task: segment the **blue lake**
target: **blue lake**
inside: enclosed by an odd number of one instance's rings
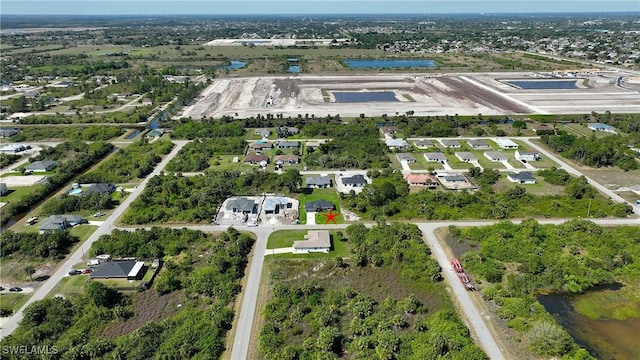
[[[390,91],[377,91],[375,92],[332,92],[335,97],[336,103],[345,103],[368,102],[397,102],[398,100],[395,96],[394,92]]]
[[[288,72],[291,73],[299,73],[300,71],[300,66],[298,65],[291,65],[290,67],[289,65]]]
[[[230,61],[230,64],[228,65],[222,66],[218,68],[221,69],[225,69],[234,70],[238,69],[243,68],[246,66],[246,62],[238,61]]]
[[[432,60],[419,60],[397,59],[372,59],[362,60],[351,59],[343,61],[351,68],[417,68],[434,67],[438,65]]]
[[[505,82],[507,83],[525,90],[534,89],[577,89],[576,80],[510,80]]]

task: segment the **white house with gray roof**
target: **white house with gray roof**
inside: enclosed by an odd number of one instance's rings
[[[297,254],[304,253],[319,252],[328,253],[331,249],[331,237],[329,231],[325,230],[320,230],[318,231],[308,231],[307,235],[304,236],[304,240],[300,241],[295,241],[293,245],[293,253]]]
[[[405,161],[408,163],[415,163],[416,161],[416,160],[412,154],[408,153],[398,153],[397,152],[396,157],[400,162]]]
[[[426,160],[430,162],[438,162],[443,163],[447,161],[447,159],[445,155],[441,152],[428,152],[423,155]]]
[[[484,156],[492,162],[500,162],[507,161],[508,159],[506,155],[500,152],[496,151],[486,151],[485,153],[484,151]]]
[[[445,139],[441,139],[440,142],[444,148],[461,148],[461,144],[459,141],[455,140]]]
[[[331,187],[331,179],[327,176],[319,176],[317,177],[310,177],[306,178],[306,187],[311,188],[327,188]]]

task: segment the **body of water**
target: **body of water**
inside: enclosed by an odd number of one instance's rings
[[[245,67],[247,63],[246,62],[238,61],[230,61],[230,64],[228,65],[222,66],[218,68],[220,69],[224,69],[235,70],[240,69]]]
[[[613,320],[593,320],[586,317],[577,312],[572,305],[569,297],[558,294],[538,295],[538,301],[544,306],[547,311],[553,315],[557,322],[563,326],[579,345],[584,347],[596,358],[604,360],[635,360],[640,359],[640,319],[632,319],[623,321]]]
[[[374,59],[360,60],[352,59],[343,61],[351,68],[357,69],[358,68],[426,68],[435,67],[436,63],[432,60],[420,60],[398,59]]]
[[[337,103],[345,103],[368,102],[397,102],[398,100],[395,96],[394,92],[390,91],[376,91],[374,92],[333,92],[333,94]]]
[[[577,89],[576,80],[510,80],[505,82],[512,85],[525,90],[542,89]]]

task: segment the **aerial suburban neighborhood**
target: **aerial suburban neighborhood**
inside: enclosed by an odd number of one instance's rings
[[[0,15],[0,354],[1,359],[469,359],[639,359],[640,304],[640,22],[637,4],[557,1],[541,12],[536,2],[393,2],[369,2],[364,10],[350,2],[247,2],[187,2],[75,3],[52,1],[32,7],[7,0]]]

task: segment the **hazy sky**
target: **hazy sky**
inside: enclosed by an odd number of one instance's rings
[[[585,1],[581,0],[558,0],[554,1],[542,0],[495,0],[491,1],[479,0],[423,0],[405,1],[383,0],[286,0],[282,1],[262,0],[197,0],[193,1],[143,0],[122,1],[98,0],[70,1],[38,0],[0,0],[0,14],[52,15],[67,14],[114,15],[131,14],[310,14],[357,14],[464,13],[545,12],[608,12],[627,11],[640,12],[640,0]]]

